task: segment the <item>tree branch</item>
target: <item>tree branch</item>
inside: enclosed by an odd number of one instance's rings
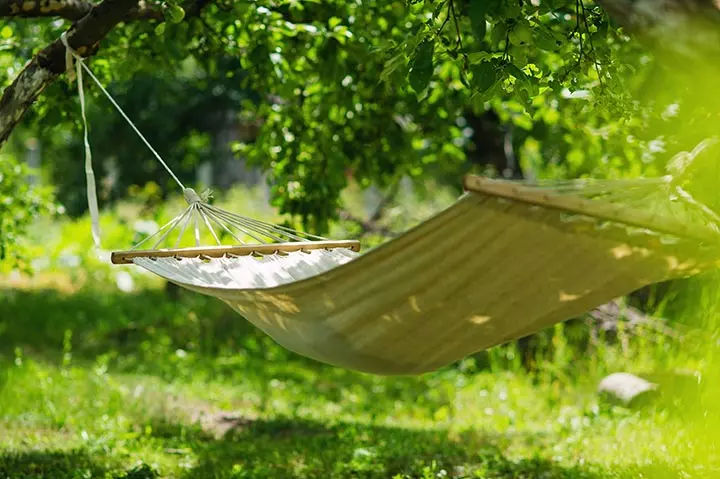
[[[392,231],[390,228],[379,224],[377,220],[370,219],[366,220],[358,217],[346,210],[339,210],[339,217],[341,220],[350,222],[356,224],[362,231],[362,235],[369,234],[377,234],[387,238],[391,238],[397,236],[397,233]]]
[[[598,4],[619,24],[632,30],[637,30],[660,25],[670,16],[697,17],[711,15],[717,17],[720,13],[720,3],[716,0],[598,0]]]
[[[0,148],[4,145],[12,131],[43,90],[65,71],[65,47],[59,38],[35,55],[0,97]],[[99,42],[119,23],[127,18],[128,14],[139,7],[138,0],[105,0],[92,7],[89,12],[71,27],[67,34],[68,43],[79,55],[86,57],[97,50]],[[196,16],[213,0],[189,0],[185,7],[186,17]]]
[[[400,188],[400,182],[395,182],[390,188],[388,192],[384,195],[372,214],[366,219],[360,218],[354,215],[350,212],[346,210],[340,210],[339,215],[340,219],[354,223],[360,227],[363,234],[371,233],[372,234],[378,234],[387,238],[394,237],[398,235],[389,228],[380,224],[379,223],[392,201],[397,195]]]
[[[65,48],[59,38],[38,53],[26,65],[10,86],[4,91],[0,101],[0,147],[6,142],[11,132],[42,91],[56,79],[65,69]],[[86,56],[97,48],[98,43],[117,25],[130,10],[137,5],[137,0],[106,0],[93,7],[87,15],[71,27],[67,35],[69,45],[81,55]]]
[[[653,69],[637,92],[638,99],[649,105],[666,106],[674,103],[680,107],[667,125],[672,124],[673,134],[667,139],[669,148],[690,149],[702,140],[717,135],[717,122],[720,117],[720,100],[715,96],[720,75],[720,0],[596,0],[614,21],[622,26],[624,31],[644,45],[653,57]]]
[[[73,21],[78,21],[87,15],[96,4],[86,0],[0,0],[0,17],[58,17]],[[161,11],[147,6],[144,1],[140,0],[128,11],[122,20],[152,19],[162,21],[164,17]]]

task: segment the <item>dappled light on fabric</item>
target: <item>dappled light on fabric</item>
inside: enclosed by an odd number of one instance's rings
[[[131,250],[111,254],[115,264],[135,264],[185,288],[221,299],[287,349],[333,365],[378,374],[419,374],[438,369],[471,354],[516,339],[577,316],[615,298],[660,281],[696,274],[719,265],[720,216],[684,188],[685,175],[697,156],[718,143],[716,139],[704,140],[692,151],[679,154],[665,177],[635,180],[514,182],[467,175],[463,185],[466,192],[455,204],[397,238],[359,256],[359,242],[329,242],[324,238],[267,223],[211,206],[208,195],[200,195],[183,185],[63,37],[69,71],[75,58],[79,95],[84,109],[81,76],[86,71],[182,189],[188,208]],[[202,244],[201,226],[207,229],[217,246],[211,249]],[[190,231],[195,248],[181,248],[184,232]],[[92,166],[87,146],[88,191],[93,190]],[[219,231],[230,236],[233,246],[225,247]],[[161,247],[178,230],[173,246]],[[94,227],[99,217],[90,200]],[[152,245],[149,250],[138,249],[145,241]]]
[[[469,192],[453,205],[403,235],[361,255],[340,250],[289,253],[284,256],[209,259],[135,258],[134,263],[191,290],[219,298],[287,349],[333,365],[379,374],[418,374],[440,368],[478,351],[516,339],[577,316],[612,299],[653,283],[693,274],[718,266],[718,235],[714,226],[706,222],[694,222],[673,210],[674,222],[664,223],[667,212],[659,207],[642,210],[603,198],[579,204],[587,190],[578,189],[575,195],[552,196],[550,190],[541,193],[546,205],[541,207],[527,191],[517,191],[517,200],[500,194],[495,182],[488,191]],[[568,213],[566,206],[581,204],[585,214]],[[636,220],[630,225],[619,223],[620,216]],[[593,215],[614,216],[614,222]],[[653,221],[661,233],[649,229]],[[508,182],[515,189],[523,186]]]

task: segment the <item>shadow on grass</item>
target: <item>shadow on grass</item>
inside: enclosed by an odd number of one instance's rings
[[[158,476],[156,471],[146,464],[135,465],[125,470],[116,467],[112,470],[105,465],[97,462],[87,453],[83,451],[34,451],[32,452],[0,452],[0,478],[19,479],[90,479],[98,478],[111,479],[154,479]]]
[[[173,300],[162,290],[146,289],[130,294],[100,288],[86,287],[73,293],[66,293],[53,289],[14,290],[0,289],[0,348],[6,352],[17,346],[50,353],[61,351],[66,331],[73,334],[73,355],[91,359],[111,348],[125,354],[133,354],[147,340],[163,338],[174,346],[211,354],[225,347],[241,347],[246,336],[259,336],[248,323],[218,300],[185,291]],[[235,342],[239,334],[241,341]]]
[[[212,365],[216,375],[223,375],[223,364],[228,364],[226,369],[234,370],[258,361],[292,362],[323,367],[315,362],[285,350],[219,300],[182,290],[170,296],[162,289],[145,289],[129,294],[112,289],[108,290],[89,286],[69,294],[53,289],[14,290],[0,289],[0,354],[12,355],[17,348],[46,360],[57,361],[69,347],[74,360],[92,362],[100,356],[109,356],[115,368],[123,372],[152,374],[166,372],[151,370],[170,356],[177,356],[179,350],[199,361],[211,361],[223,355],[227,359]],[[227,356],[233,356],[233,361],[228,361]]]
[[[552,444],[540,436],[489,436],[475,431],[453,436],[443,429],[419,430],[341,422],[328,425],[310,420],[298,419],[249,420],[241,418],[220,418],[217,423],[201,427],[159,420],[152,423],[152,442],[142,442],[143,450],[151,443],[155,454],[169,454],[176,465],[157,470],[143,464],[127,464],[128,459],[124,452],[115,457],[112,450],[97,458],[82,450],[64,451],[0,452],[0,477],[16,479],[74,479],[95,478],[118,479],[150,479],[165,477],[201,479],[274,478],[444,478],[529,478],[585,479],[650,477],[660,479],[693,476],[662,463],[654,463],[628,468],[614,468],[593,463],[592,458],[575,458],[576,464],[562,464],[550,459]],[[525,442],[529,448],[548,453],[515,460],[505,453],[511,441],[515,445]],[[133,442],[127,442],[124,447],[134,449]]]
[[[187,447],[186,453],[195,455],[195,465],[181,476],[188,478],[311,478],[315,477],[332,478],[420,478],[424,479],[448,477],[465,478],[584,478],[588,479],[653,477],[658,479],[680,477],[678,473],[662,463],[629,470],[612,470],[592,463],[591,458],[577,465],[564,465],[545,457],[513,459],[504,454],[510,444],[527,442],[529,449],[542,450],[538,445],[550,440],[539,437],[514,438],[506,436],[491,436],[470,432],[456,436],[443,429],[415,430],[394,427],[366,425],[341,422],[329,425],[307,420],[278,419],[253,421],[239,418],[229,427],[225,424],[213,430],[160,422],[153,426],[155,437],[166,442],[166,447]],[[553,445],[548,442],[545,446],[549,456]],[[183,444],[178,443],[179,436],[185,438]]]
[[[614,469],[594,464],[590,458],[575,465],[561,464],[545,457],[512,459],[503,452],[511,439],[517,445],[518,438],[484,436],[474,432],[452,437],[445,429],[413,430],[393,427],[340,423],[325,425],[314,421],[281,419],[257,421],[234,419],[231,426],[218,435],[219,430],[160,421],[153,423],[153,445],[159,453],[170,454],[177,459],[174,470],[155,470],[145,465],[110,467],[106,464],[122,464],[126,457],[109,457],[94,458],[84,451],[59,452],[55,451],[0,452],[0,477],[18,479],[73,479],[88,478],[125,479],[152,479],[158,477],[171,477],[199,479],[276,478],[443,478],[528,478],[586,479],[650,477],[661,479],[688,476],[663,464],[648,464],[630,469]],[[524,438],[536,448],[543,438]],[[548,456],[552,445],[547,444]]]
[[[36,451],[32,452],[0,452],[0,478],[22,479],[37,478],[77,479],[84,478],[105,477],[108,472],[106,468],[95,463],[89,455],[83,452],[45,451]]]
[[[394,407],[395,401],[415,402],[421,394],[428,396],[426,407],[432,409],[444,405],[451,391],[440,391],[429,377],[405,377],[390,380],[326,365],[293,353],[281,347],[219,300],[181,290],[173,301],[163,290],[149,289],[130,294],[87,287],[68,295],[53,289],[39,290],[0,290],[0,362],[11,363],[16,352],[53,364],[60,364],[68,351],[74,364],[90,368],[100,361],[110,372],[155,376],[169,382],[242,384],[265,398],[278,381],[293,389],[295,397],[322,397],[331,402],[340,402],[348,389],[363,394],[372,394],[381,386],[383,402],[371,404],[375,412]]]

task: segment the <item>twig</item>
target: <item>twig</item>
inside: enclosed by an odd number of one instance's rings
[[[597,59],[597,57],[592,40],[591,34],[587,20],[587,16],[586,11],[583,0],[578,0],[582,10],[583,16],[583,20],[588,37],[588,41],[590,45],[590,50],[595,68],[597,73],[600,84],[601,90],[603,90],[604,86],[602,77]]]
[[[506,30],[505,45],[504,51],[503,54],[503,62],[509,62],[509,57],[510,37],[509,39],[510,30]]]
[[[580,51],[579,53],[578,64],[580,64],[582,60],[584,53],[584,49],[582,37],[582,33],[580,30],[580,8],[581,2],[580,0],[576,0],[576,27],[575,32],[577,32],[578,36]]]
[[[450,5],[448,5],[448,11],[446,15],[446,17],[437,33],[438,37],[439,37],[444,29],[450,18],[451,14],[450,10],[452,3],[450,0]]]
[[[354,215],[350,212],[346,210],[340,210],[339,215],[340,219],[357,224],[362,230],[363,234],[372,233],[380,234],[385,237],[393,237],[398,235],[386,227],[377,224],[377,221],[369,220],[365,220]]]
[[[449,0],[450,8],[454,21],[456,29],[457,37],[457,45],[460,50],[462,50],[463,49],[460,30],[459,23],[455,9],[453,0]]]

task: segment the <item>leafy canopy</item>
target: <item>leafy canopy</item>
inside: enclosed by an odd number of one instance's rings
[[[614,176],[658,173],[668,159],[672,138],[647,127],[651,121],[671,122],[663,113],[666,105],[640,101],[633,95],[654,80],[656,60],[618,28],[598,5],[588,0],[489,0],[331,1],[262,0],[255,2],[211,2],[196,16],[187,16],[178,2],[149,3],[150,8],[162,8],[167,21],[138,20],[119,25],[104,41],[90,65],[181,178],[191,182],[197,163],[219,157],[213,138],[229,113],[239,121],[260,126],[256,138],[235,145],[234,152],[268,172],[274,204],[283,212],[303,218],[306,227],[323,233],[340,206],[340,195],[351,175],[363,185],[393,186],[400,178],[450,177],[458,184],[470,156],[483,158],[480,134],[470,129],[471,120],[493,111],[526,173],[545,176]],[[24,123],[52,152],[50,169],[62,201],[79,213],[83,207],[81,152],[77,100],[73,85],[60,81],[47,90]],[[115,159],[117,171],[116,189],[103,193],[106,200],[125,195],[131,186],[154,180],[171,192],[169,178],[96,89],[89,85],[91,137],[100,171],[106,158]],[[32,53],[68,28],[69,21],[17,19],[0,28],[0,83],[7,84]]]

